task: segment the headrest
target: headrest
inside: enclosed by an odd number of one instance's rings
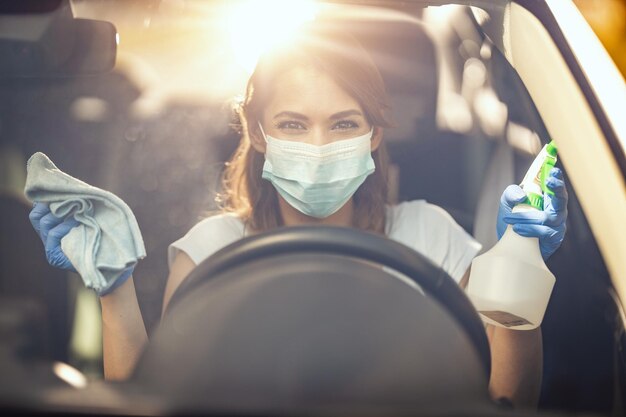
[[[415,138],[422,132],[430,132],[436,125],[436,116],[438,89],[438,71],[436,51],[434,44],[422,23],[411,21],[402,22],[392,21],[368,21],[347,22],[345,29],[354,35],[370,53],[384,80],[391,102],[395,127],[388,129],[385,134],[386,140],[393,142]]]

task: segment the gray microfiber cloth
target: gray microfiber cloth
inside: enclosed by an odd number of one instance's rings
[[[27,176],[24,195],[32,202],[48,203],[52,214],[60,218],[72,217],[81,224],[73,228],[61,241],[61,248],[83,280],[86,286],[95,289],[100,295],[115,287],[116,280],[129,268],[133,266],[146,255],[143,239],[136,220],[130,208],[118,197],[111,193],[85,183],[59,170],[45,154],[37,152],[27,161]]]

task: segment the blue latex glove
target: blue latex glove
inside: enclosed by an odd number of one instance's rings
[[[41,203],[35,203],[35,204],[29,215],[30,222],[35,230],[39,235],[44,245],[47,260],[49,264],[55,267],[76,272],[76,270],[61,249],[61,239],[75,226],[79,224],[75,219],[64,219],[56,217],[51,213],[47,204]]]
[[[522,189],[516,185],[511,185],[505,189],[501,197],[496,230],[500,240],[508,224],[512,225],[515,232],[522,236],[539,238],[539,243],[542,256],[544,260],[548,259],[559,247],[564,238],[566,230],[567,207],[568,195],[563,178],[563,174],[559,168],[553,168],[550,172],[545,184],[555,193],[554,197],[544,192],[544,211],[511,212],[515,205],[524,201],[526,197]]]
[[[61,241],[69,232],[74,227],[81,224],[73,218],[60,218],[51,213],[48,204],[36,202],[29,215],[30,222],[35,230],[39,235],[44,245],[47,260],[50,265],[58,268],[75,272],[76,270],[63,252],[61,246]],[[108,290],[98,293],[99,296],[103,296],[111,292],[127,280],[132,274],[134,267],[129,267]]]

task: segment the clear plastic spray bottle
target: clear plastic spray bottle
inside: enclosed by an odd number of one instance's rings
[[[514,232],[510,224],[502,237],[490,250],[474,259],[467,290],[468,295],[485,323],[517,330],[530,330],[538,327],[541,323],[556,279],[544,263],[540,250],[538,238],[523,237]],[[543,192],[552,194],[545,184],[550,170],[555,166],[557,149],[554,142],[549,142],[540,152],[527,172],[520,186],[525,191],[527,198],[525,202],[514,206],[513,212],[543,210]]]

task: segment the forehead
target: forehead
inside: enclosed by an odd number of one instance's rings
[[[352,108],[361,109],[358,101],[339,85],[331,75],[324,71],[311,66],[297,66],[286,71],[277,79],[265,112],[271,113],[289,110],[304,113],[332,113]]]

